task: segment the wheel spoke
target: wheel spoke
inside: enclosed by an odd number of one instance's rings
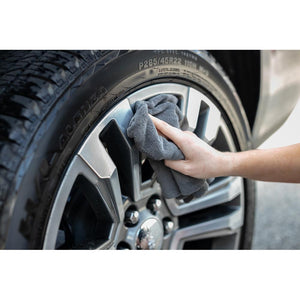
[[[206,124],[204,131],[203,140],[210,144],[212,144],[216,137],[219,129],[221,120],[221,116],[220,112],[214,104],[206,97],[205,101],[209,108],[208,108]]]
[[[167,204],[169,208],[173,215],[178,216],[193,212],[202,209],[210,207],[224,203],[229,202],[238,196],[241,195],[243,187],[242,186],[242,179],[238,177],[227,177],[211,185],[208,190],[207,194],[188,203],[179,203],[181,202],[174,199],[166,199]]]
[[[110,240],[109,240],[102,244],[94,250],[115,250],[115,247],[112,239]]]
[[[100,137],[101,141],[105,144],[107,150],[111,158],[117,167],[119,177],[121,184],[121,189],[123,194],[129,196],[132,200],[136,201],[139,199],[141,179],[140,162],[139,153],[132,141],[128,137],[126,131],[133,113],[128,101],[125,99],[111,111],[103,121],[99,129],[101,130]]]
[[[190,87],[187,100],[184,107],[182,107],[182,112],[186,115],[189,125],[189,130],[192,131],[202,139],[210,144],[214,141],[217,135],[221,120],[221,116],[220,112],[213,102],[209,100],[207,96],[200,92]]]
[[[106,218],[111,218],[113,224],[112,225],[109,234],[108,239],[111,239],[117,230],[117,226],[124,217],[124,212],[122,199],[118,177],[117,170],[106,151],[102,149],[103,145],[99,142],[97,152],[95,144],[91,143],[85,148],[85,151],[79,151],[80,155],[75,156],[64,178],[56,197],[49,220],[44,242],[44,249],[54,249],[57,237],[59,225],[62,219],[65,207],[73,186],[77,179],[82,176],[93,186],[95,187],[97,197],[92,195],[92,191],[88,186],[83,188],[83,193],[95,215],[98,220],[104,217],[105,211],[107,211]],[[93,150],[93,154],[89,156],[89,150]]]
[[[114,212],[114,218],[117,222],[124,217],[123,205],[121,193],[117,171],[116,167],[114,163],[101,142],[97,131],[93,131],[82,147],[78,153],[78,156],[82,158],[86,164],[97,176],[97,182],[94,182],[98,188],[99,193],[101,193],[103,198],[111,211]],[[92,177],[89,172],[88,176]]]
[[[175,232],[171,242],[171,249],[179,249],[183,247],[185,241],[190,241],[195,239],[214,238],[234,234],[239,232],[239,230],[243,224],[243,211],[242,207],[231,207],[231,213],[227,212],[225,216],[218,217],[211,220],[200,222],[199,223],[184,227],[180,229]]]
[[[189,89],[189,92],[186,104],[186,107],[184,107],[183,111],[186,115],[189,125],[189,129],[190,131],[194,131],[196,129],[199,117],[201,103],[202,101],[202,94],[194,89]]]
[[[72,188],[79,174],[78,171],[82,169],[85,165],[83,161],[77,156],[75,156],[70,165],[64,177],[64,179],[57,193],[56,198],[53,205],[46,232],[44,242],[43,249],[54,249],[57,237],[59,227],[66,204]]]

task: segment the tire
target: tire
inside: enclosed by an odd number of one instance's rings
[[[0,120],[0,247],[10,249],[39,249],[43,248],[47,228],[59,188],[75,155],[91,132],[110,110],[128,96],[148,86],[163,83],[170,83],[188,86],[207,95],[221,112],[233,139],[237,151],[251,149],[251,137],[248,122],[239,98],[228,78],[214,59],[207,52],[201,51],[194,52],[188,51],[1,51],[0,82],[1,105]],[[251,248],[254,218],[255,200],[254,182],[244,179],[243,227],[241,226],[238,248],[243,249]],[[200,249],[197,242],[191,243],[184,248]],[[79,244],[75,248],[97,248],[90,244]],[[103,227],[108,222],[112,222],[110,216],[103,216]],[[185,219],[178,217],[174,225],[179,226]],[[119,242],[118,246],[114,244],[111,248],[122,248],[126,243]]]

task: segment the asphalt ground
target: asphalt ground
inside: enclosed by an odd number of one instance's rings
[[[279,183],[261,182],[257,182],[257,197],[256,212],[254,234],[252,249],[300,249],[300,184]],[[299,102],[288,119],[277,132],[272,135],[269,139],[262,144],[259,148],[263,149],[284,146],[300,142],[300,102]]]

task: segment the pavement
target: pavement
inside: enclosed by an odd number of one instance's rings
[[[252,249],[300,249],[300,184],[279,183],[261,182],[257,182],[257,198],[254,234]],[[259,148],[263,149],[284,146],[300,142],[300,136],[299,132],[300,124],[300,102],[299,102],[288,119],[277,132],[272,135],[269,139],[262,144]]]

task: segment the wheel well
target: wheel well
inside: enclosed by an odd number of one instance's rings
[[[238,94],[241,100],[247,116],[251,130],[253,126],[256,114],[259,99],[260,85],[260,50],[213,50],[208,52],[210,52],[222,67],[228,76],[235,87]]]

